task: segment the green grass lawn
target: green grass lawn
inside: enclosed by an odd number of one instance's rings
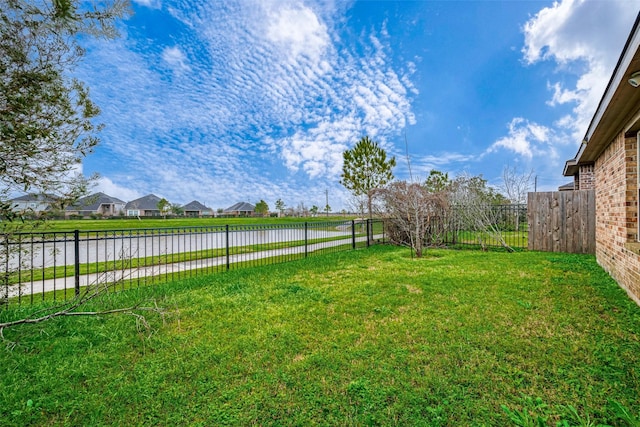
[[[486,232],[477,232],[460,230],[456,232],[455,238],[451,235],[447,236],[448,247],[476,248],[478,249],[496,247],[501,249],[502,245],[497,236]],[[525,229],[520,231],[502,231],[501,236],[505,244],[515,250],[528,248],[528,233]]]
[[[640,412],[640,310],[595,262],[592,256],[526,252],[518,253],[430,250],[424,259],[413,259],[407,249],[378,246],[365,250],[335,253],[280,265],[251,268],[109,295],[88,309],[125,306],[142,298],[153,299],[166,310],[166,315],[145,314],[150,329],[132,315],[65,318],[3,331],[6,340],[0,350],[0,425],[399,425],[403,426],[532,425],[633,425],[621,418],[626,408],[629,420]],[[0,320],[8,320],[39,307],[26,306],[0,312]]]
[[[72,231],[76,230],[85,231],[106,230],[139,229],[173,228],[184,227],[205,227],[231,225],[278,224],[285,224],[310,222],[351,220],[355,217],[325,216],[303,218],[295,217],[274,218],[270,217],[233,217],[199,218],[177,218],[141,217],[141,219],[134,218],[94,219],[47,220],[45,231]]]

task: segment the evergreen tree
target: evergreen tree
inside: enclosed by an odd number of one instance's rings
[[[372,205],[373,191],[381,188],[393,180],[394,177],[392,171],[396,164],[395,157],[387,158],[387,152],[367,136],[359,140],[353,148],[343,153],[343,168],[340,183],[356,197],[363,196],[367,196],[367,204],[369,217],[372,217]]]

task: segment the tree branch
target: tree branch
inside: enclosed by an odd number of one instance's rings
[[[142,307],[135,305],[130,307],[98,311],[92,311],[76,312],[65,310],[59,311],[35,318],[26,318],[8,322],[0,323],[0,337],[2,337],[2,331],[7,328],[23,324],[35,324],[49,320],[56,317],[71,316],[94,316],[119,313],[128,313],[133,314],[134,309],[135,310],[156,312],[161,313],[163,310],[157,307]]]

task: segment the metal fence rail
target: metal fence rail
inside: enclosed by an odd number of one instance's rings
[[[512,204],[508,205],[493,205],[478,207],[453,206],[443,211],[433,211],[426,229],[425,242],[425,247],[470,248],[477,248],[486,249],[494,247],[508,247],[512,249],[526,249],[528,245],[527,205],[519,204]],[[386,233],[390,241],[397,244],[410,245],[411,239],[401,221],[399,226],[390,219],[386,229]]]
[[[92,284],[100,284],[116,290],[149,285],[177,279],[253,266],[286,262],[317,254],[355,249],[386,241],[384,223],[379,220],[360,221],[335,221],[266,225],[224,225],[220,226],[92,231],[20,233],[5,238],[1,250],[2,258],[0,290],[0,304],[23,303],[49,299],[68,299],[79,294],[83,287]]]
[[[464,207],[452,207],[441,221],[442,228],[441,232],[442,244],[448,247],[475,247],[484,249],[495,247],[503,247],[507,246],[513,249],[527,249],[528,243],[527,204],[506,204],[504,205],[493,205],[472,209]]]

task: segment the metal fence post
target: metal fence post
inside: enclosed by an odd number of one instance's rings
[[[351,220],[352,238],[352,249],[356,249],[356,245],[355,226],[355,220]]]
[[[372,238],[371,233],[371,221],[372,220],[368,219],[366,221],[366,246],[368,247],[370,246],[371,238]]]
[[[74,230],[74,273],[75,295],[79,297],[80,291],[80,255],[79,234],[79,230]]]
[[[0,305],[6,305],[8,309],[9,297],[9,253],[10,249],[9,242],[9,236],[10,235],[6,234],[4,244],[5,248],[3,249],[5,252],[4,254],[6,263],[5,268],[5,273],[3,276],[3,286],[5,290],[1,300],[0,301]],[[21,296],[19,292],[19,301]],[[6,296],[6,301],[4,300]],[[20,268],[17,269],[20,271]],[[20,280],[17,281],[20,282]]]
[[[229,231],[229,227],[228,223],[225,227],[226,245],[225,243],[226,249],[226,270],[230,270],[230,250]]]
[[[305,234],[304,232],[305,250],[305,259],[308,255],[308,224],[306,221],[304,224],[304,228]]]

